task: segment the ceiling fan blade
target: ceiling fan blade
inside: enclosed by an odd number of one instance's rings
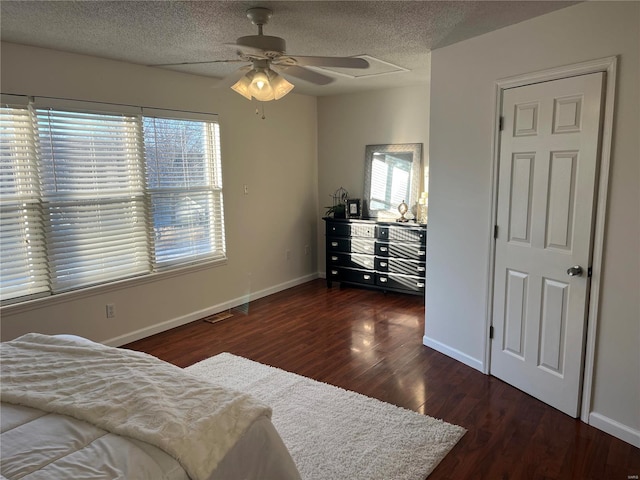
[[[186,62],[173,63],[155,64],[150,64],[146,66],[155,67],[173,66],[196,65],[200,64],[221,63],[233,63],[244,62],[240,59],[232,59],[230,60],[216,60],[208,61]]]
[[[298,66],[308,66],[354,68],[360,68],[364,69],[369,67],[369,62],[363,58],[353,57],[334,57],[312,56],[307,56],[287,55],[284,60],[285,65],[286,63],[286,57],[293,59]]]
[[[292,76],[309,82],[318,85],[326,85],[334,81],[334,79],[328,76],[294,65],[272,65],[272,68],[278,72],[283,74]]]

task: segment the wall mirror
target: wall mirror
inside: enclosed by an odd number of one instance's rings
[[[402,144],[368,145],[365,152],[365,177],[363,214],[370,218],[381,220],[394,220],[399,217],[398,206],[403,200],[409,207],[409,211],[415,215],[416,205],[419,200],[422,171],[422,143]]]

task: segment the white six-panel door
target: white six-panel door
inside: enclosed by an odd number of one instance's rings
[[[491,374],[574,417],[578,415],[581,391],[585,328],[587,314],[593,219],[598,161],[603,72],[504,90],[502,106],[503,125],[500,141],[496,247],[495,255],[491,358]]]

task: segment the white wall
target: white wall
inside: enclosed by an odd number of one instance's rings
[[[318,219],[325,215],[326,207],[332,205],[331,195],[342,185],[349,193],[351,198],[362,198],[364,191],[365,145],[380,144],[423,143],[423,166],[428,166],[429,122],[429,85],[426,83],[407,87],[376,90],[358,93],[323,97],[318,97],[318,192],[319,202]],[[324,221],[318,220],[318,268],[322,274],[325,269],[324,230]]]
[[[265,104],[266,121],[255,114],[256,105],[228,89],[212,89],[213,79],[128,64],[91,57],[4,43],[1,47],[1,89],[3,93],[27,94],[138,105],[162,108],[217,113],[221,123],[222,162],[228,260],[225,265],[184,271],[181,275],[159,276],[151,282],[127,282],[117,287],[99,288],[88,295],[69,294],[2,309],[1,336],[3,341],[31,331],[51,334],[63,332],[78,334],[97,341],[119,344],[222,310],[316,277],[317,179],[317,117],[315,97],[292,94],[277,102]],[[116,304],[116,318],[107,320],[105,314],[106,303]],[[248,184],[249,194],[243,195],[243,184]],[[287,248],[291,253],[289,262],[284,258]],[[313,249],[305,256],[305,245]]]
[[[425,343],[480,369],[484,369],[490,235],[492,126],[494,121],[495,83],[497,79],[614,55],[619,57],[612,153],[598,325],[590,423],[640,446],[640,209],[639,88],[640,2],[586,2],[432,52],[429,233]]]

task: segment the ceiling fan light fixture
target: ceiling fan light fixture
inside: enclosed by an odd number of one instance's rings
[[[266,101],[277,100],[283,97],[293,89],[294,85],[289,82],[284,78],[269,68],[256,67],[238,80],[231,88],[235,91],[249,100],[253,98],[260,101]]]
[[[270,69],[269,73],[271,85],[274,95],[276,101],[288,94],[295,86],[289,82],[283,77]]]
[[[269,101],[275,99],[275,97],[269,76],[267,74],[268,69],[259,69],[254,69],[254,74],[249,86],[249,90],[253,97],[260,101]]]
[[[250,72],[240,78],[235,84],[231,86],[231,89],[243,96],[249,100],[253,99],[249,88],[251,84],[251,78],[254,71],[250,71]]]

